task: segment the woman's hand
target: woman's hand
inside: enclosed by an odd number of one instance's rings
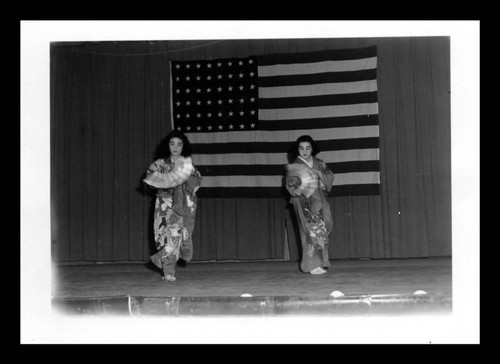
[[[160,173],[167,173],[171,172],[171,169],[169,165],[165,164],[161,164],[160,166],[159,164],[157,171]]]

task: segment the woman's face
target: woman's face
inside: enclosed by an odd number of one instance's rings
[[[180,157],[182,154],[183,144],[182,140],[176,137],[175,137],[170,140],[169,145],[170,152],[172,157],[175,158]]]
[[[304,159],[308,161],[311,157],[312,153],[312,147],[310,142],[300,142],[298,147],[299,155]]]

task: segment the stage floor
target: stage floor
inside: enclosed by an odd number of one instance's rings
[[[332,260],[328,273],[316,276],[300,272],[298,262],[281,261],[233,262],[192,262],[177,267],[176,282],[163,282],[160,271],[150,263],[66,264],[53,264],[53,303],[61,310],[69,312],[91,313],[97,306],[95,302],[103,303],[98,310],[110,312],[111,302],[117,302],[118,311],[140,314],[209,314],[240,313],[231,309],[231,302],[241,308],[241,302],[247,302],[246,309],[249,314],[275,314],[279,311],[288,313],[323,312],[332,314],[339,311],[335,308],[342,302],[342,314],[346,313],[345,308],[349,306],[355,311],[360,309],[360,304],[364,303],[363,307],[374,307],[373,303],[382,303],[391,310],[398,311],[397,304],[415,308],[419,301],[425,312],[436,310],[440,312],[451,312],[452,282],[452,263],[449,257],[401,259]],[[344,296],[336,297],[330,296],[333,291],[339,291]],[[244,293],[251,294],[252,298],[241,298]],[[422,290],[425,294],[414,294]],[[165,305],[171,307],[165,310]]]

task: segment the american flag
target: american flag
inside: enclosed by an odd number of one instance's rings
[[[203,179],[198,195],[208,197],[283,197],[285,166],[290,162],[287,152],[300,135],[308,134],[317,142],[321,151],[317,157],[325,161],[336,175],[331,196],[380,194],[379,131],[377,87],[377,50],[375,46],[363,48],[218,59],[182,61],[170,60],[171,76],[172,127],[185,133],[193,146],[193,163],[201,172]]]

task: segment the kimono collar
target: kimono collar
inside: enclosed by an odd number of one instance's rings
[[[301,160],[307,165],[311,168],[313,168],[314,162],[313,158],[312,156],[309,162],[308,162],[300,156],[297,157],[301,159],[299,160]]]

